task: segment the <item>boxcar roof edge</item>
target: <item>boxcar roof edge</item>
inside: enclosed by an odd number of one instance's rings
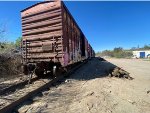
[[[23,12],[31,8],[40,4],[52,2],[54,2],[54,0],[52,1],[47,1],[39,2],[33,5],[22,10],[19,12]]]
[[[72,15],[69,10],[66,6],[64,2],[62,1],[61,1],[63,5],[67,12],[68,14],[69,12],[69,14],[75,23],[78,28],[84,36],[85,38],[85,36],[81,29]]]
[[[86,39],[88,39],[86,37],[84,33],[83,33],[81,29],[74,18],[69,10],[66,6],[64,2],[62,1],[61,1],[64,7],[67,11],[73,20],[80,31],[84,36]],[[88,41],[89,44],[89,41],[87,40]]]

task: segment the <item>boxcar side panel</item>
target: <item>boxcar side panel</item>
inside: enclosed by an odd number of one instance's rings
[[[64,61],[65,61],[64,65],[71,64],[81,60],[81,46],[80,48],[81,41],[80,30],[77,25],[75,21],[63,3],[62,7],[63,23],[63,40],[64,38],[63,42],[64,46],[63,45],[64,49]]]
[[[80,38],[81,42],[80,40],[80,45],[81,49],[80,47],[81,51],[81,56],[84,57],[85,57],[85,42],[84,35],[85,34],[81,33]]]
[[[85,58],[88,58],[88,42],[86,38],[85,39]]]

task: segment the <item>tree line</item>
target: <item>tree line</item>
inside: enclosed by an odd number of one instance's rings
[[[150,44],[148,45],[144,45],[144,46],[140,48],[141,47],[133,47],[130,49],[126,50],[121,47],[116,47],[112,50],[105,50],[101,52],[97,52],[96,55],[97,56],[105,57],[104,56],[119,58],[131,58],[133,54],[132,51],[137,50],[150,50]]]
[[[142,47],[136,46],[138,47],[133,47],[129,50],[149,50],[150,48],[150,44],[147,44]]]
[[[104,56],[114,57],[119,58],[127,58],[132,56],[132,51],[129,51],[125,50],[121,47],[117,47],[112,50],[105,50],[101,52],[97,52],[96,55],[99,56],[103,57]]]
[[[7,29],[6,24],[2,23],[0,23],[0,53],[7,52],[13,49],[19,49],[20,47],[21,42],[22,38],[23,37],[18,37],[14,42],[6,41],[5,39],[6,37],[5,36],[7,32]]]
[[[4,41],[0,41],[0,52],[6,52],[11,50],[12,49],[20,49],[20,45],[21,43],[22,37],[18,37],[15,41],[15,42]]]

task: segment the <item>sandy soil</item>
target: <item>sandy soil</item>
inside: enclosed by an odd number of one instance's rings
[[[21,74],[19,75],[12,75],[5,78],[3,77],[0,78],[0,91],[1,91],[6,88],[13,85],[24,81],[28,79],[29,78],[25,75]]]
[[[62,83],[53,87],[46,91],[38,95],[32,99],[26,102],[16,110],[21,113],[27,112],[25,113],[41,113],[39,112],[46,113],[150,113],[150,93],[146,92],[150,90],[150,62],[146,61],[133,60],[123,59],[106,59],[110,62],[103,61],[99,61],[98,59],[93,59],[85,65],[79,69]],[[134,80],[123,79],[117,78],[111,78],[107,77],[107,70],[111,68],[116,67],[112,64],[118,65],[130,73]]]

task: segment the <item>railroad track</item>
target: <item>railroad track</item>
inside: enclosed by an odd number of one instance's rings
[[[80,67],[88,61],[85,61],[77,65],[67,72],[65,74],[57,76],[56,78],[52,79],[39,79],[31,83],[33,84],[25,86],[23,89],[16,90],[14,93],[7,94],[9,95],[0,96],[0,113],[10,113],[18,106],[25,101],[34,96],[40,92],[46,89],[47,89],[55,83],[60,80],[66,76],[70,75],[71,74]]]
[[[24,80],[26,81],[22,81],[13,85],[9,86],[5,88],[0,91],[0,96],[10,94],[8,93],[13,93],[14,92],[18,89],[20,89],[24,87],[24,86],[28,84],[28,80]],[[31,79],[31,83],[39,79],[37,78],[39,77],[35,77]]]

